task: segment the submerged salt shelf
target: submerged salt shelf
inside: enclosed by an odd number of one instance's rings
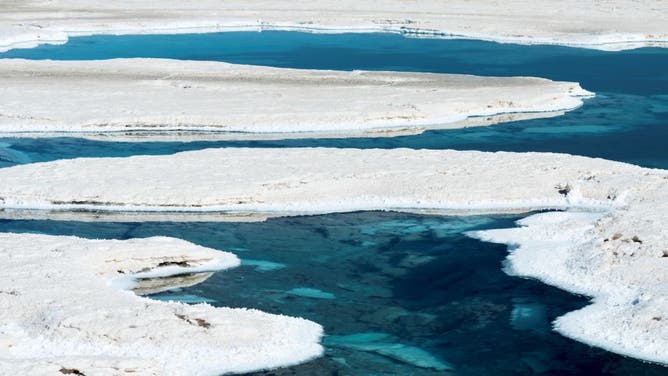
[[[369,133],[378,135],[420,131],[436,128],[456,128],[473,125],[486,125],[518,117],[537,117],[536,113],[557,113],[580,107],[583,98],[594,95],[574,83],[531,78],[503,78],[413,73],[353,71],[349,72],[295,70],[233,65],[216,62],[131,59],[123,60],[75,62],[0,60],[2,95],[5,100],[0,105],[0,135],[104,134],[110,136],[134,132],[155,133],[224,132],[232,138],[258,134],[280,134],[286,137],[293,133],[349,135]]]
[[[278,218],[258,223],[183,223],[179,222],[97,223],[51,221],[0,221],[0,231],[44,233],[120,239],[164,235],[176,236],[209,247],[231,250],[243,260],[240,267],[218,273],[199,285],[152,295],[154,299],[192,302],[207,301],[216,306],[255,307],[263,311],[304,317],[323,325],[327,334],[323,341],[326,350],[323,357],[296,367],[272,371],[276,375],[366,375],[374,373],[423,376],[444,375],[434,368],[448,364],[455,369],[454,375],[587,374],[665,376],[666,369],[572,341],[553,331],[551,325],[555,318],[586,305],[588,299],[572,295],[539,282],[507,275],[500,269],[507,252],[505,246],[479,242],[460,234],[466,231],[513,226],[517,216],[463,217],[422,216],[387,212],[361,212],[318,216]],[[298,286],[315,288],[335,295],[336,299],[316,299],[291,295],[286,292]],[[407,351],[403,361],[383,355],[382,350],[399,351],[407,348],[420,349]],[[258,261],[284,266],[273,270],[257,270]],[[246,258],[257,262],[245,266]]]
[[[192,285],[191,274],[210,272],[238,266],[240,261],[232,254],[198,246],[173,238],[154,238],[125,240],[89,240],[73,237],[0,233],[0,252],[4,261],[0,299],[2,305],[0,335],[0,373],[5,374],[76,374],[83,375],[108,374],[215,375],[232,372],[244,372],[294,364],[319,356],[323,350],[319,344],[323,329],[317,324],[301,319],[267,314],[256,310],[217,308],[205,304],[189,305],[172,302],[160,302],[139,297],[122,288],[155,292]]]
[[[69,36],[99,34],[211,32],[237,30],[292,30],[327,33],[360,32],[391,32],[422,37],[452,38],[459,37],[531,44],[540,43],[569,45],[600,49],[615,50],[655,45],[666,46],[668,39],[668,8],[664,2],[655,0],[615,0],[588,3],[575,0],[555,2],[547,0],[508,0],[500,4],[493,2],[472,2],[464,0],[406,2],[398,0],[384,0],[371,2],[323,0],[315,2],[285,4],[260,0],[235,0],[222,2],[210,0],[185,3],[174,0],[162,1],[158,4],[148,1],[116,2],[69,0],[46,1],[24,1],[18,6],[12,2],[0,4],[0,50],[66,42]]]

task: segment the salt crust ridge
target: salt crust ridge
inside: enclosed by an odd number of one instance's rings
[[[327,134],[336,137],[366,134],[376,136],[416,133],[429,129],[485,125],[527,117],[551,116],[579,107],[583,98],[594,95],[574,83],[524,77],[483,77],[443,74],[357,71],[351,72],[302,70],[239,65],[216,62],[179,61],[156,59],[120,59],[101,61],[37,61],[8,59],[0,61],[0,136],[83,135],[104,134],[110,137],[123,137],[132,132],[161,135],[200,132],[203,138],[211,137],[211,133],[223,133],[229,138],[265,137],[270,134],[286,137]]]
[[[122,0],[113,2],[84,0],[52,0],[47,2],[34,0],[10,0],[0,3],[0,51],[16,48],[29,48],[45,43],[56,44],[65,43],[70,36],[101,34],[179,33],[266,30],[289,30],[324,33],[365,32],[390,32],[419,37],[446,38],[465,38],[528,44],[554,44],[608,50],[618,50],[651,46],[666,47],[668,43],[668,4],[659,0],[611,0],[591,2],[568,0],[556,2],[548,0],[507,0],[502,3],[491,1],[441,0],[418,1],[386,0],[367,2],[344,0],[293,1],[284,3],[264,0],[233,0],[229,1],[203,0],[190,2],[167,0],[159,2]]]
[[[646,170],[634,166],[597,159],[545,153],[496,153],[401,149],[381,150],[310,148],[271,149],[258,148],[225,148],[185,152],[167,156],[135,156],[123,158],[84,158],[16,166],[0,170],[0,208],[28,210],[80,210],[142,212],[216,212],[292,214],[308,214],[368,210],[460,210],[473,209],[500,211],[581,208],[603,210],[622,203],[632,186],[628,174],[641,176]]]
[[[63,210],[149,210],[233,211],[237,212],[272,211],[277,215],[308,214],[358,210],[485,209],[489,211],[561,209],[569,212],[540,214],[523,220],[520,228],[474,233],[477,238],[515,245],[509,258],[509,272],[535,278],[571,291],[592,296],[594,304],[559,318],[555,324],[557,330],[574,339],[634,357],[666,364],[668,294],[668,253],[665,248],[668,238],[665,227],[668,210],[668,173],[616,162],[558,154],[412,150],[408,149],[374,150],[310,148],[298,149],[236,149],[232,148],[186,152],[168,156],[138,156],[126,158],[77,159],[13,167],[0,170],[2,207],[11,208]]]
[[[218,375],[223,373],[251,371],[295,364],[322,355],[320,342],[322,327],[304,319],[269,314],[249,309],[215,308],[207,304],[190,305],[152,300],[115,287],[119,278],[124,279],[177,275],[184,273],[221,270],[239,265],[239,259],[232,254],[198,246],[178,239],[159,237],[123,241],[109,240],[90,240],[73,237],[0,233],[0,253],[4,263],[0,293],[0,373],[8,375],[48,375],[61,374],[63,370],[76,370],[87,375]]]

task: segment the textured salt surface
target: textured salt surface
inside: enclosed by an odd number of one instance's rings
[[[668,337],[665,313],[668,308],[668,271],[668,255],[663,248],[667,237],[662,229],[665,222],[665,192],[650,198],[641,198],[627,208],[606,214],[578,213],[547,213],[534,215],[520,221],[520,228],[476,232],[471,235],[482,240],[508,244],[511,248],[508,270],[511,274],[535,278],[569,291],[594,297],[593,304],[560,317],[555,324],[556,330],[569,337],[619,353],[646,360],[668,364],[666,348]],[[656,215],[650,210],[659,210],[664,212]]]
[[[146,299],[118,288],[118,278],[145,276],[170,276],[206,270],[215,271],[240,265],[236,256],[171,238],[152,238],[123,241],[100,240],[25,234],[0,234],[0,253],[4,261],[0,294],[0,302],[4,308],[0,314],[0,373],[5,374],[55,374],[72,369],[87,375],[161,374],[166,375],[214,375],[230,372],[241,372],[293,364],[319,356],[322,351],[319,341],[322,331],[321,326],[302,319],[266,314],[255,310],[216,308],[206,304],[190,305]]]
[[[193,212],[216,213],[220,212],[286,214],[340,212],[359,210],[434,210],[526,211],[549,208],[606,208],[622,204],[624,198],[646,174],[659,176],[663,173],[616,162],[555,154],[523,153],[494,153],[398,149],[388,150],[325,149],[318,148],[290,149],[240,149],[230,148],[186,152],[168,156],[141,156],[122,158],[75,159],[11,167],[0,170],[0,177],[4,184],[0,188],[1,208],[68,211],[127,212],[137,211],[147,213]]]
[[[169,0],[158,3],[147,1],[117,1],[113,2],[74,0],[45,1],[4,1],[0,6],[0,49],[23,48],[45,43],[65,43],[69,36],[99,34],[156,33],[176,33],[244,30],[294,30],[314,32],[395,32],[410,35],[433,37],[462,37],[520,43],[548,43],[614,50],[654,45],[665,46],[668,39],[668,9],[665,2],[657,0],[613,0],[602,2],[586,2],[571,0],[557,2],[546,0],[510,0],[500,3],[485,1],[473,2],[462,0],[405,2],[398,0],[385,0],[372,2],[321,0],[316,2],[280,3],[263,0],[207,1],[187,2]]]
[[[527,117],[551,116],[581,106],[583,98],[593,95],[575,83],[529,78],[503,78],[419,73],[314,71],[233,65],[219,62],[202,62],[149,59],[120,59],[108,61],[58,62],[50,61],[0,60],[0,94],[4,99],[0,105],[0,134],[26,136],[62,134],[101,134],[124,137],[129,133],[153,134],[203,132],[206,138],[210,132],[224,133],[230,138],[248,138],[249,134],[264,137],[273,134],[302,137],[306,134],[346,134],[393,135],[420,132],[427,129],[485,125]]]

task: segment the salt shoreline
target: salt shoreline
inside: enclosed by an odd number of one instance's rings
[[[664,2],[653,0],[632,1],[622,0],[588,3],[572,0],[561,1],[557,3],[547,0],[510,0],[500,4],[493,2],[470,2],[463,0],[404,2],[396,0],[384,0],[366,4],[362,2],[325,0],[310,2],[283,4],[261,0],[237,0],[221,2],[210,0],[187,3],[175,1],[163,1],[158,5],[149,1],[119,2],[96,2],[77,0],[57,0],[49,2],[23,1],[18,5],[11,2],[0,5],[0,51],[16,48],[30,48],[44,43],[57,44],[65,43],[70,36],[102,34],[190,33],[228,31],[288,30],[327,33],[361,32],[390,32],[419,37],[452,38],[463,38],[527,44],[552,44],[608,50],[619,50],[651,46],[668,47],[668,7]]]
[[[124,158],[85,158],[11,167],[0,170],[2,208],[85,210],[91,201],[110,211],[128,209],[158,210],[164,208],[187,207],[193,210],[248,212],[273,211],[275,215],[308,214],[362,210],[473,209],[491,211],[553,209],[588,212],[597,218],[584,222],[579,214],[550,213],[542,215],[543,220],[526,219],[527,227],[476,234],[480,239],[523,245],[510,256],[516,274],[534,277],[568,290],[596,297],[593,305],[561,317],[557,322],[557,330],[572,338],[637,358],[668,364],[664,350],[668,344],[668,327],[661,322],[667,309],[668,259],[663,247],[668,241],[664,225],[668,209],[668,172],[599,159],[556,154],[417,150],[403,149],[373,150],[310,148],[296,149],[237,149],[231,148],[186,152],[165,156],[139,156]]]
[[[379,150],[309,148],[295,149],[241,149],[229,148],[186,152],[164,156],[138,156],[122,158],[85,158],[17,166],[0,170],[0,209],[41,210],[82,210],[102,208],[111,212],[130,208],[147,211],[182,207],[194,211],[232,211],[239,213],[273,211],[273,215],[309,214],[363,210],[479,210],[489,211],[559,209],[567,213],[548,213],[526,219],[522,228],[471,234],[480,239],[521,246],[511,249],[512,274],[537,278],[564,289],[594,297],[593,305],[558,318],[555,326],[561,333],[580,341],[644,360],[668,364],[664,350],[668,344],[668,328],[664,323],[663,313],[667,310],[668,254],[663,250],[668,238],[665,226],[668,209],[668,172],[599,159],[547,153],[489,153],[468,151],[395,149]]]
[[[8,59],[0,61],[0,94],[3,98],[0,108],[0,135],[13,137],[63,134],[87,136],[97,134],[110,138],[128,139],[128,134],[135,132],[145,135],[136,140],[150,139],[152,135],[187,134],[189,139],[208,138],[218,133],[229,139],[332,136],[343,137],[353,135],[376,136],[397,136],[408,132],[419,133],[425,130],[487,125],[524,118],[549,117],[580,107],[583,99],[594,95],[574,83],[524,77],[483,77],[447,74],[357,71],[350,72],[305,70],[238,65],[217,62],[178,61],[161,59],[119,59],[100,61],[37,61]]]
[[[151,374],[172,375],[217,375],[230,372],[239,373],[296,364],[320,356],[323,350],[319,342],[323,332],[320,326],[304,319],[268,314],[256,310],[244,309],[215,308],[207,304],[190,305],[143,298],[123,289],[137,287],[135,280],[141,278],[166,277],[226,269],[239,265],[239,259],[232,254],[198,246],[179,239],[159,237],[123,241],[113,240],[88,240],[74,237],[2,233],[0,237],[0,253],[5,261],[2,276],[0,324],[0,371],[4,374],[58,374],[71,369],[87,375]],[[161,284],[160,289],[180,286],[179,280],[170,280],[177,285]]]
[[[668,366],[668,357],[665,352],[668,330],[664,322],[667,303],[665,287],[668,275],[665,271],[668,255],[660,246],[667,239],[665,234],[652,238],[637,234],[645,231],[628,225],[642,222],[640,218],[633,219],[614,213],[552,212],[532,215],[517,222],[520,227],[516,228],[472,232],[468,235],[483,241],[506,244],[510,250],[506,272],[511,275],[533,278],[571,292],[592,297],[590,305],[557,318],[554,323],[554,329],[563,335],[584,343],[631,357]],[[615,226],[620,232],[610,230],[612,220],[621,222]],[[644,246],[649,238],[650,246]]]

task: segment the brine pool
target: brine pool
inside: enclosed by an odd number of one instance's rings
[[[385,212],[361,212],[355,213],[279,218],[257,223],[194,223],[160,222],[110,223],[51,221],[0,221],[0,231],[74,235],[91,238],[125,239],[160,235],[178,237],[201,245],[234,252],[242,259],[242,267],[218,273],[200,285],[151,296],[156,299],[173,300],[191,303],[204,302],[219,306],[252,307],[268,312],[305,317],[323,325],[328,336],[323,340],[327,349],[325,357],[303,365],[259,374],[286,375],[441,375],[666,375],[666,368],[617,355],[573,341],[552,331],[551,322],[558,316],[587,304],[587,298],[572,295],[537,281],[507,276],[502,270],[502,263],[507,253],[506,246],[485,243],[466,237],[463,232],[480,229],[511,227],[516,216],[443,217]]]
[[[587,304],[587,298],[572,295],[532,280],[506,276],[502,269],[507,247],[485,243],[464,236],[465,231],[513,226],[517,216],[446,217],[382,212],[363,212],[273,219],[258,223],[189,223],[167,222],[119,223],[11,220],[0,221],[0,231],[44,233],[120,239],[158,235],[179,237],[199,244],[236,253],[243,260],[242,267],[219,273],[200,285],[156,295],[152,298],[235,307],[250,307],[273,313],[304,317],[324,325],[327,335],[325,357],[300,366],[260,373],[279,375],[519,375],[667,375],[668,368],[626,358],[567,339],[551,330],[551,321],[558,316]],[[490,127],[433,131],[419,135],[388,138],[312,139],[260,141],[152,142],[131,143],[64,138],[0,138],[0,167],[66,158],[163,154],[214,147],[282,147],[315,146],[367,148],[390,148],[399,147],[497,151],[549,151],[600,157],[652,167],[668,168],[668,50],[644,49],[612,53],[554,46],[524,46],[477,41],[412,39],[386,34],[319,35],[290,32],[243,33],[79,37],[62,46],[44,46],[0,54],[0,58],[59,59],[103,59],[119,57],[160,57],[316,69],[360,69],[438,72],[507,76],[526,75],[580,82],[583,88],[597,93],[597,97],[586,101],[584,106],[561,117],[506,123]]]
[[[103,36],[76,37],[61,46],[45,45],[32,49],[19,49],[0,54],[0,58],[79,60],[143,57],[223,61],[233,63],[316,69],[351,70],[356,69],[436,72],[507,76],[533,76],[579,82],[583,88],[597,93],[596,98],[587,100],[583,107],[559,117],[499,124],[495,126],[454,130],[429,131],[419,135],[388,138],[317,139],[229,142],[145,142],[133,143],[96,141],[71,138],[33,139],[0,138],[0,166],[33,161],[43,161],[64,158],[100,156],[125,156],[141,154],[163,154],[214,147],[287,147],[314,146],[368,148],[394,148],[398,147],[495,151],[540,151],[576,154],[628,162],[649,167],[668,168],[668,135],[668,49],[648,48],[618,52],[606,52],[555,46],[527,46],[467,40],[414,39],[390,34],[348,34],[332,35],[271,31],[267,32],[239,32],[204,34]]]

